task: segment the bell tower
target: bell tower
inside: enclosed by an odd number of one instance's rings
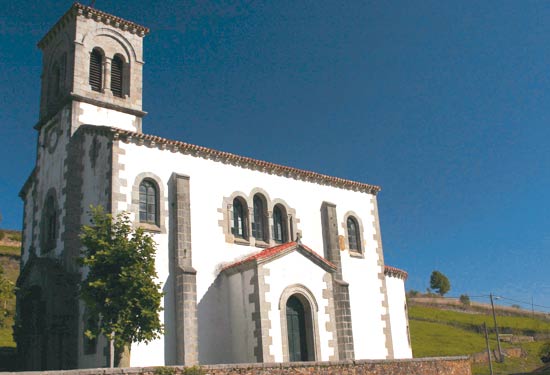
[[[147,114],[142,109],[143,37],[149,32],[148,28],[84,5],[75,3],[50,30],[38,44],[43,53],[43,67],[39,122],[36,127],[38,131],[64,109],[70,109],[71,135],[81,124],[112,126],[141,133],[142,118]]]

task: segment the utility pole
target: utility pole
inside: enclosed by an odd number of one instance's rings
[[[485,335],[486,346],[488,358],[490,373],[490,375],[493,375],[493,370],[491,356],[490,348],[489,343],[487,327],[485,322],[483,322],[483,326]]]
[[[504,357],[501,349],[499,333],[498,328],[495,311],[492,292],[491,294],[490,292],[490,298],[494,323],[498,348],[499,357],[498,362],[503,363],[504,363]]]

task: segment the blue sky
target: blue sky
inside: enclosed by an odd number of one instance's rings
[[[269,161],[382,186],[379,203],[386,263],[409,271],[408,289],[426,290],[431,270],[438,269],[451,279],[451,294],[485,295],[491,293],[550,307],[550,203],[548,191],[550,184],[550,42],[550,3],[539,1],[239,1],[96,1],[97,8],[152,28],[145,40],[144,109],[149,112],[142,125],[145,132]],[[22,204],[16,195],[34,165],[41,67],[41,55],[35,44],[70,6],[72,1],[1,1],[0,30],[0,171],[0,211],[3,217],[1,227],[19,229],[22,221]]]

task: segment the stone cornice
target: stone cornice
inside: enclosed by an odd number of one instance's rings
[[[94,19],[95,21],[110,25],[133,34],[138,34],[141,38],[149,33],[149,28],[142,26],[130,21],[125,20],[119,17],[112,15],[91,7],[75,2],[72,6],[58,21],[38,43],[38,47],[42,49],[46,46],[52,38],[54,36],[65,26],[70,19],[78,15],[81,15],[85,17]]]
[[[34,168],[25,182],[19,193],[19,196],[21,199],[25,199],[25,196],[28,190],[32,185],[34,182],[36,175],[36,168]]]
[[[384,272],[385,276],[394,277],[396,277],[406,281],[408,277],[408,273],[406,271],[399,269],[395,267],[385,265],[384,270]]]
[[[136,116],[141,118],[147,115],[147,112],[141,110],[133,109],[119,105],[100,100],[90,98],[80,95],[73,93],[69,93],[57,102],[48,113],[41,118],[34,127],[38,131],[55,116],[64,106],[72,101],[77,101],[86,103],[105,108],[114,110]]]
[[[179,141],[175,141],[152,135],[143,134],[110,127],[88,125],[84,125],[79,128],[79,131],[89,131],[93,132],[102,131],[108,131],[117,139],[119,139],[126,143],[133,143],[139,145],[145,145],[149,147],[156,147],[160,149],[168,149],[172,151],[195,156],[258,171],[271,174],[334,187],[376,195],[382,189],[378,186],[354,181],[322,174],[315,172],[300,169],[281,165],[208,148]]]

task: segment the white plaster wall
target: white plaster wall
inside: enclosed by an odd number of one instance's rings
[[[317,318],[320,340],[318,344],[320,348],[321,358],[316,359],[322,361],[326,361],[330,360],[330,356],[334,355],[334,349],[329,347],[328,343],[333,337],[332,332],[327,332],[326,323],[330,321],[330,316],[325,313],[328,306],[328,300],[323,297],[323,289],[326,289],[326,284],[323,280],[326,271],[298,252],[294,252],[265,264],[262,266],[269,271],[269,276],[265,276],[265,282],[269,287],[269,292],[266,293],[266,302],[270,303],[271,308],[268,313],[269,319],[271,323],[270,335],[272,338],[272,344],[269,349],[276,362],[283,362],[281,315],[285,311],[279,309],[280,298],[284,290],[289,286],[296,284],[303,285],[311,291],[317,303],[318,309],[316,312],[315,306],[310,307]]]
[[[336,204],[340,222],[348,210],[354,210],[363,222],[366,232],[362,238],[372,238],[373,229],[368,229],[373,221],[371,195],[264,173],[214,161],[150,147],[120,143],[125,153],[119,157],[124,168],[119,175],[129,183],[122,188],[127,200],[118,205],[118,210],[128,210],[131,206],[132,185],[139,173],[152,172],[162,180],[164,191],[168,192],[168,182],[173,172],[190,176],[191,215],[193,250],[193,266],[197,271],[197,297],[200,302],[215,279],[221,264],[230,262],[261,249],[226,242],[219,220],[223,220],[222,207],[223,199],[238,191],[248,194],[256,187],[264,189],[272,199],[284,199],[290,207],[296,209],[296,217],[299,221],[297,229],[302,231],[302,241],[323,256],[323,243],[320,210],[323,201],[328,201]],[[350,286],[354,319],[354,333],[368,336],[355,347],[360,349],[358,358],[386,358],[382,328],[382,296],[380,292],[380,283],[376,278],[380,269],[376,262],[374,241],[367,242],[365,259],[346,258],[343,251],[344,280],[357,285]],[[166,258],[168,254],[167,241],[168,233],[155,235],[155,240],[159,243],[157,266],[160,280],[165,283],[169,276]],[[145,350],[138,355],[132,354],[132,366],[139,363],[156,364],[163,359],[162,345],[154,344],[155,350]],[[367,327],[361,325],[360,321],[367,319],[371,321]],[[349,276],[353,272],[360,274],[356,277]],[[218,327],[212,326],[207,328],[215,331]],[[341,226],[338,231],[343,234]]]
[[[36,196],[34,217],[37,223],[32,230],[34,235],[34,240],[32,244],[37,251],[37,255],[41,255],[40,240],[40,234],[41,222],[45,200],[48,192],[51,188],[55,188],[57,209],[59,210],[58,225],[59,226],[57,240],[55,249],[47,254],[48,257],[57,257],[61,255],[63,251],[61,236],[64,230],[63,224],[65,213],[64,207],[65,203],[65,196],[63,192],[66,183],[64,176],[67,168],[65,161],[67,156],[66,147],[68,140],[67,132],[69,124],[69,113],[68,106],[61,110],[60,114],[46,124],[41,130],[39,136],[39,147],[37,151],[37,162],[38,168],[36,176]],[[54,127],[61,130],[58,136],[58,140],[55,148],[52,153],[48,149],[48,135]]]
[[[24,197],[25,202],[24,209],[24,220],[25,226],[23,235],[25,239],[24,244],[22,251],[22,259],[21,259],[23,266],[28,260],[33,240],[32,237],[33,228],[34,212],[34,201],[32,196],[32,192],[34,188],[34,183],[27,191]]]
[[[407,311],[406,306],[406,296],[405,292],[404,281],[397,277],[386,277],[386,281],[390,314],[390,319],[392,331],[392,337],[394,354],[394,358],[412,358],[412,351],[410,343]]]
[[[254,351],[258,341],[254,338],[254,324],[252,320],[252,315],[255,311],[254,303],[249,300],[249,296],[254,292],[254,286],[250,283],[254,274],[254,270],[248,270],[243,272],[232,275],[227,278],[229,286],[229,318],[230,324],[227,331],[221,327],[216,327],[221,330],[221,335],[228,332],[230,336],[231,354],[231,358],[229,363],[247,363],[256,362]],[[208,356],[208,353],[202,353],[202,349],[200,349],[203,356]]]
[[[79,112],[78,119],[78,123],[74,126],[85,124],[103,126],[110,126],[119,128],[125,130],[133,131],[137,132],[141,130],[137,127],[138,120],[136,116],[86,103],[79,102],[78,107]]]

